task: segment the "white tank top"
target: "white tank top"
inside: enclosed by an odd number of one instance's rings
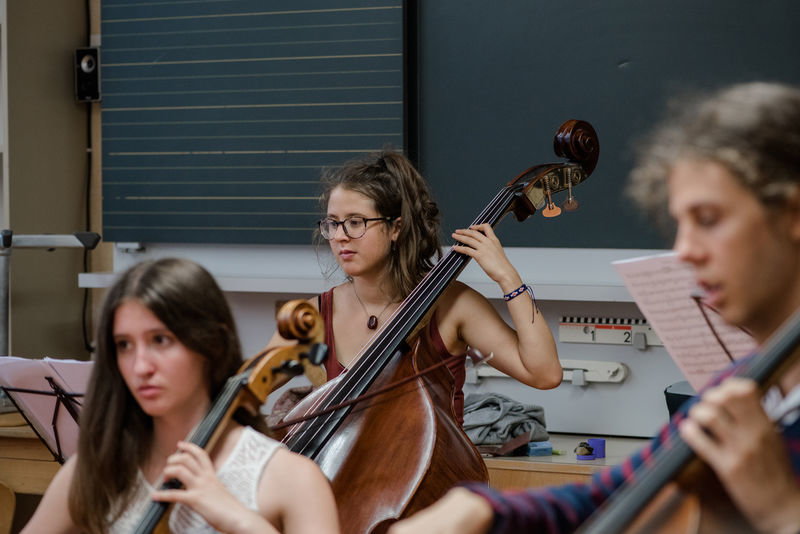
[[[217,476],[224,486],[241,502],[249,509],[257,510],[257,492],[259,483],[266,465],[274,454],[283,444],[264,435],[249,427],[244,427],[242,434],[231,453],[217,472]],[[128,534],[134,530],[151,501],[150,494],[156,489],[150,485],[139,470],[137,485],[131,504],[125,512],[112,524],[109,533],[114,534]],[[169,522],[170,531],[175,534],[192,533],[217,533],[199,514],[188,507],[178,504],[173,507]]]

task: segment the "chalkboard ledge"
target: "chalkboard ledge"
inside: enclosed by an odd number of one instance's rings
[[[280,294],[313,295],[320,293],[332,286],[331,281],[320,278],[255,277],[239,276],[214,276],[223,291],[230,292]],[[623,284],[582,284],[539,281],[534,286],[537,300],[548,301],[591,301],[614,302],[633,302],[632,298]],[[79,273],[78,285],[82,288],[109,288],[118,274],[110,272],[99,272],[97,273]],[[489,299],[503,299],[495,282],[487,281],[485,276],[480,279],[462,275],[459,279]]]
[[[81,288],[106,288],[112,284],[115,274],[142,260],[166,257],[187,257],[202,264],[213,274],[224,291],[229,292],[308,296],[317,294],[343,281],[342,273],[336,273],[329,279],[320,274],[334,261],[324,254],[320,254],[311,246],[292,246],[270,245],[266,246],[146,244],[134,247],[119,243],[115,248],[113,272],[80,273],[78,283]],[[525,282],[534,286],[537,300],[565,301],[634,302],[612,265],[613,261],[666,252],[661,250],[627,249],[583,249],[506,247],[505,252]],[[498,287],[475,262],[470,262],[458,278],[491,300],[500,300],[502,295]]]

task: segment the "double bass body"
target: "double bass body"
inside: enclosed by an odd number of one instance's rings
[[[488,473],[483,460],[454,417],[452,396],[453,378],[446,366],[439,367],[378,396],[357,403],[343,421],[339,430],[314,459],[331,482],[337,502],[343,533],[382,533],[397,519],[408,516],[432,504],[459,480],[488,481]],[[422,340],[418,340],[409,352],[391,362],[372,386],[377,389],[411,376],[440,362],[439,356]],[[304,412],[330,389],[338,385],[339,377],[313,393],[295,408],[294,412]]]

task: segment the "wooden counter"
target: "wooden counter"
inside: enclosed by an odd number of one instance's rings
[[[28,425],[21,426],[0,427],[0,534],[5,534],[10,531],[16,501],[15,493],[33,494],[43,494],[60,466],[54,459],[52,455]]]
[[[573,482],[585,482],[596,472],[607,466],[619,464],[625,458],[645,445],[649,440],[638,438],[620,438],[616,437],[606,438],[606,458],[593,460],[577,460],[573,449],[582,441],[586,441],[587,436],[560,434],[551,434],[550,439],[554,450],[563,451],[562,455],[527,457],[504,457],[486,458],[485,462],[489,471],[490,485],[497,489],[508,489],[558,485]]]
[[[609,465],[617,464],[646,444],[648,440],[635,438],[606,438],[606,458],[587,461],[577,460],[573,451],[579,442],[587,440],[587,436],[559,434],[551,434],[550,440],[554,450],[560,450],[564,454],[541,457],[502,457],[485,459],[489,472],[491,486],[500,489],[524,488],[587,481],[593,473]],[[26,426],[0,427],[0,534],[9,532],[15,501],[14,493],[43,494],[60,466],[30,427]]]

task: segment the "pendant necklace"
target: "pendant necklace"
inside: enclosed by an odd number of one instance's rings
[[[364,311],[368,317],[367,328],[371,330],[375,330],[377,328],[379,319],[381,318],[384,313],[392,303],[390,300],[383,309],[377,316],[369,313],[366,307],[356,291],[355,286],[351,279],[351,283],[353,290],[354,294]]]

